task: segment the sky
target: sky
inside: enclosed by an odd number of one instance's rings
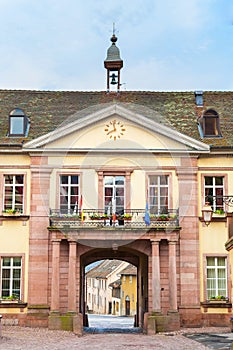
[[[106,91],[106,73],[104,62],[112,33],[113,23],[115,23],[117,42],[124,64],[121,73],[121,90],[126,91],[189,91],[200,90],[233,91],[233,0],[88,0],[0,0],[0,89],[15,89],[71,91]]]

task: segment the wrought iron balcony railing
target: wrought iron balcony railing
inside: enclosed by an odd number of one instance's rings
[[[233,195],[217,195],[219,196],[206,195],[205,198],[205,202],[209,202],[213,210],[214,211],[218,210],[222,210],[226,212],[227,212],[231,211],[227,208],[232,207],[233,207]]]
[[[50,209],[50,226],[52,227],[63,228],[68,227],[72,228],[89,227],[94,227],[98,228],[102,227],[107,228],[116,228],[120,229],[127,228],[166,227],[172,226],[177,228],[179,225],[179,214],[177,209],[169,209],[165,211],[159,212],[155,214],[150,214],[150,225],[147,226],[144,220],[145,213],[145,209],[140,209],[124,210],[124,214],[110,214],[106,213],[104,209],[85,209],[81,212],[73,214],[67,214],[56,209]]]

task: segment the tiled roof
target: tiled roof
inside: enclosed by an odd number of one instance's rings
[[[136,266],[135,266],[131,264],[130,264],[119,273],[122,275],[137,275],[137,270]]]
[[[71,118],[80,118],[101,108],[113,103],[123,104],[125,107],[137,112],[166,125],[184,134],[213,146],[222,147],[233,147],[233,92],[208,91],[203,93],[204,102],[204,110],[212,108],[219,114],[221,131],[223,136],[222,138],[207,138],[201,139],[197,126],[197,117],[201,115],[203,108],[196,107],[194,92],[172,92],[124,91],[119,94],[102,92],[56,91],[3,90],[0,90],[0,144],[19,144],[26,140],[28,141],[54,130],[60,125]],[[8,125],[8,114],[15,108],[21,108],[31,121],[28,138],[11,138],[7,137]]]
[[[103,278],[101,279],[107,278],[107,276],[117,268],[123,262],[119,260],[104,260],[102,263],[90,270],[86,274],[88,278]]]

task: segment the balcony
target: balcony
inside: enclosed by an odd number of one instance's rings
[[[227,208],[232,207],[233,207],[233,195],[217,195],[219,196],[206,195],[205,198],[205,202],[209,202],[212,207],[214,211],[222,210],[226,212],[232,212],[232,209],[231,211]]]
[[[148,226],[144,223],[145,209],[139,209],[125,210],[124,214],[120,215],[106,214],[104,210],[94,209],[84,209],[82,213],[74,214],[65,214],[56,209],[50,209],[50,227],[60,229],[70,229],[91,228],[111,230],[118,229],[116,230],[133,229],[151,229],[149,228],[159,229],[174,228],[179,227],[179,217],[177,209],[169,209],[162,213],[150,214],[150,225]]]

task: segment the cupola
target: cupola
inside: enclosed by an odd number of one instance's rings
[[[121,86],[120,81],[120,70],[123,66],[123,61],[120,57],[120,51],[118,47],[116,45],[117,38],[115,35],[115,30],[113,27],[113,34],[111,38],[112,45],[108,48],[107,53],[107,57],[105,61],[104,62],[104,66],[107,70],[107,92],[111,91],[110,90],[110,86],[117,86],[117,91],[119,91]]]

